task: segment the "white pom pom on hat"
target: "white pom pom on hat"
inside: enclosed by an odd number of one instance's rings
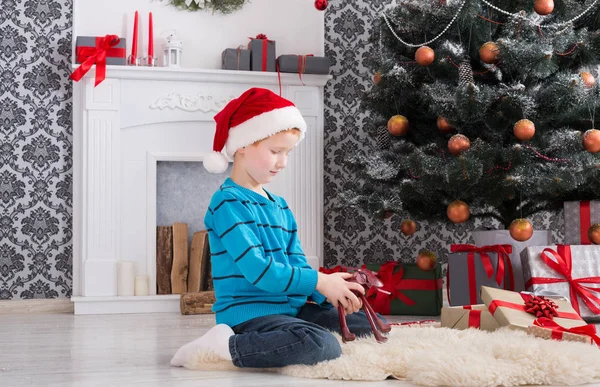
[[[216,130],[213,145],[213,152],[205,156],[203,163],[206,170],[211,173],[222,173],[226,171],[228,166],[228,156],[232,158],[237,150],[282,131],[294,128],[301,130],[300,141],[304,138],[307,127],[306,123],[300,112],[291,101],[281,97],[267,89],[259,88],[250,88],[239,97],[229,102],[214,118],[216,122]],[[225,147],[226,153],[222,153]]]

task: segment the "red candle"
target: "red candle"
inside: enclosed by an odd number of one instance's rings
[[[149,35],[148,52],[148,56],[150,57],[154,57],[153,38],[153,25],[152,12],[150,12],[149,15]]]
[[[138,32],[138,11],[135,12],[134,23],[134,27],[132,45],[132,51],[131,55],[133,59],[137,58],[137,52]]]

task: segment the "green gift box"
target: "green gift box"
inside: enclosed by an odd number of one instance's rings
[[[438,263],[432,271],[423,271],[415,263],[388,262],[382,265],[376,264],[366,264],[366,268],[372,271],[378,272],[378,278],[385,284],[381,289],[391,294],[378,291],[374,288],[369,289],[367,294],[369,302],[375,311],[384,315],[440,316],[443,303],[442,289],[443,283],[441,267]]]

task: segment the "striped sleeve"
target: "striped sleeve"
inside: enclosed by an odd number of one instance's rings
[[[214,208],[219,210],[209,209],[213,217],[213,232],[233,258],[235,263],[244,277],[251,283],[262,290],[274,293],[280,293],[310,295],[315,291],[317,280],[317,273],[312,268],[294,267],[290,264],[273,261],[273,257],[265,253],[260,237],[259,226],[256,222],[255,217],[251,210],[233,195],[227,193],[221,195],[219,202],[215,204]]]

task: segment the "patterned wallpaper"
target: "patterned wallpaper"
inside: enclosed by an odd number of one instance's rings
[[[71,85],[68,79],[71,58],[72,0],[0,0],[0,203],[2,211],[0,217],[0,300],[70,297],[72,292],[72,158]]]
[[[370,55],[378,49],[368,41],[374,27],[379,28],[379,14],[394,0],[330,0],[325,17],[325,51],[332,63],[333,80],[326,85],[325,100],[325,228],[324,265],[329,267],[340,263],[353,266],[363,263],[379,263],[391,260],[413,261],[421,249],[434,250],[445,262],[449,243],[472,243],[470,229],[500,228],[494,221],[471,220],[457,226],[448,222],[430,223],[420,222],[416,233],[411,237],[406,237],[400,233],[400,222],[410,214],[395,214],[392,218],[385,220],[374,219],[360,210],[340,208],[335,196],[339,192],[356,184],[358,177],[350,173],[344,166],[344,158],[360,149],[375,149],[375,141],[365,133],[365,128],[371,125],[372,120],[369,113],[360,108],[361,94],[372,86],[373,71],[365,66]],[[530,219],[535,229],[552,229],[554,241],[562,241],[564,228],[562,212],[555,214],[540,214]]]

